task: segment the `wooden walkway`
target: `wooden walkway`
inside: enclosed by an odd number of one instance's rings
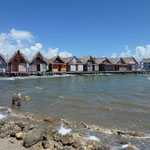
[[[65,75],[67,74],[70,75],[68,74],[73,75],[81,75],[90,74],[88,75],[97,74],[149,74],[150,72],[150,71],[94,71],[92,72],[0,72],[0,77],[12,77],[23,76],[21,77],[28,76],[42,76],[47,75],[45,76],[60,75]]]

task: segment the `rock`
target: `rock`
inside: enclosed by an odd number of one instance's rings
[[[30,131],[25,135],[23,139],[24,143],[24,147],[28,148],[42,140],[43,136],[43,131],[41,130],[32,130]]]
[[[17,141],[13,138],[12,138],[8,140],[10,141],[9,142],[13,144],[14,143]]]
[[[83,137],[79,134],[77,133],[69,133],[67,134],[62,136],[62,137],[61,141],[63,145],[65,145],[69,146],[76,142],[77,141]]]
[[[49,125],[46,129],[44,138],[47,140],[51,139],[52,141],[53,139],[54,134],[57,134],[58,132],[57,128],[53,127],[55,126]]]
[[[23,131],[25,131],[26,132],[34,129],[34,125],[30,124],[26,125],[23,129]]]
[[[30,125],[30,124],[24,121],[20,120],[21,121],[17,121],[15,124],[19,126],[19,127],[23,129],[27,126]]]
[[[132,145],[128,145],[128,147],[123,150],[137,150],[136,146]]]
[[[5,132],[4,132],[0,134],[0,138],[4,138],[9,135],[9,131]]]
[[[7,124],[9,125],[11,130],[13,130],[15,125],[16,124],[12,121],[11,121]]]
[[[81,147],[77,148],[77,150],[87,150],[86,146],[79,146]]]
[[[62,150],[63,149],[63,145],[59,142],[56,142],[52,140],[47,140],[49,141],[43,141],[42,144],[45,149],[52,149],[57,148],[55,149]]]
[[[76,149],[70,146],[66,146],[62,149],[65,150],[74,150]]]
[[[87,140],[87,146],[89,149],[98,149],[98,150],[101,150],[100,148],[103,148],[103,144],[100,142],[95,140]],[[104,150],[106,150],[104,149]],[[102,149],[103,150],[103,149]]]
[[[73,144],[74,147],[77,148],[81,147],[82,146],[86,146],[86,140],[84,139],[79,139],[75,140],[75,142]]]
[[[62,135],[58,133],[57,133],[53,135],[53,140],[57,142],[62,142]]]
[[[4,119],[0,119],[0,126],[6,125],[5,124],[5,120]]]
[[[15,137],[16,133],[17,133],[21,132],[21,128],[17,125],[15,125],[13,129],[14,130],[10,130],[9,133],[11,137]]]
[[[23,139],[23,133],[21,132],[15,134],[17,140],[19,140]]]

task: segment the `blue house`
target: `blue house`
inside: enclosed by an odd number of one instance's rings
[[[3,55],[1,53],[0,56],[0,72],[5,72],[7,67],[7,61]]]

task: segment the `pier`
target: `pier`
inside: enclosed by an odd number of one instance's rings
[[[149,74],[150,72],[150,71],[147,71],[142,70],[138,71],[99,71],[85,72],[87,71],[83,72],[0,72],[0,77],[20,77],[35,76],[43,76],[47,75],[45,76],[61,75],[68,75],[66,74],[71,75],[89,75],[104,74]]]

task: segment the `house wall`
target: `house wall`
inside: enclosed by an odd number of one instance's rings
[[[37,67],[36,64],[31,64],[30,67],[29,71],[37,71]]]
[[[83,71],[83,65],[78,65],[78,71]]]
[[[99,71],[99,65],[94,65],[95,67],[95,71]]]
[[[111,65],[105,65],[104,67],[104,71],[112,71],[113,69]]]
[[[91,72],[92,70],[93,72],[93,65],[88,65],[87,67],[87,71]]]
[[[7,65],[3,58],[1,56],[0,59],[0,72],[5,72],[6,70]]]
[[[59,72],[59,65],[61,68],[61,72],[66,72],[66,65],[64,64],[53,64],[53,72]]]
[[[40,71],[45,72],[47,69],[47,65],[43,64],[40,64]]]
[[[126,66],[120,66],[119,69],[119,71],[128,71],[128,67]]]
[[[70,65],[70,71],[76,71],[76,65]]]
[[[26,72],[26,64],[25,63],[21,63],[20,65],[19,63],[19,70],[17,71],[22,72]]]
[[[65,64],[61,64],[61,72],[66,72],[66,65]]]
[[[71,64],[70,66],[70,70],[68,71],[77,71],[79,72],[83,71],[83,65],[78,65],[80,64],[74,65],[76,64]],[[76,69],[76,65],[78,68],[77,70]]]
[[[148,63],[142,63],[141,65],[143,70],[150,70],[150,62]]]

